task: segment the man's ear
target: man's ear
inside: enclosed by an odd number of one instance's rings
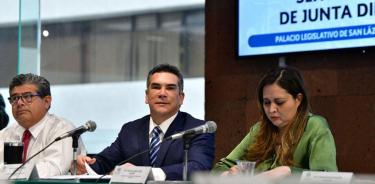
[[[50,96],[45,96],[43,99],[45,106],[45,107],[47,110],[51,107],[52,97]]]
[[[149,103],[148,94],[148,89],[146,89],[145,92],[145,103],[148,104]]]
[[[183,103],[185,95],[184,92],[180,92],[179,96],[180,94],[180,107]]]

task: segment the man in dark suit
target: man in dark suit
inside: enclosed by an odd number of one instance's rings
[[[204,124],[204,121],[196,119],[187,113],[179,111],[184,99],[183,86],[183,79],[182,75],[176,67],[164,63],[153,68],[149,73],[147,79],[147,85],[145,101],[149,106],[150,110],[150,114],[134,121],[124,124],[116,140],[112,144],[97,155],[92,158],[85,156],[78,156],[78,173],[85,173],[86,171],[84,164],[86,162],[98,173],[103,174],[111,172],[115,166],[124,161],[129,159],[124,165],[124,167],[134,166],[152,166],[154,173],[164,174],[167,180],[182,180],[184,148],[182,139],[167,141],[161,143],[162,139],[179,132],[199,126]],[[188,156],[188,175],[196,171],[202,171],[211,169],[214,156],[214,134],[202,134],[192,138]],[[133,155],[147,151],[135,157],[131,158]]]

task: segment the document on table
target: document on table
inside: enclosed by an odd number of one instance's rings
[[[42,178],[39,179],[47,179],[64,180],[81,179],[111,179],[111,175],[104,175],[106,176],[100,175],[62,175],[58,176],[53,176]]]
[[[85,169],[86,167],[87,174],[81,175],[66,175],[54,176],[43,178],[40,179],[52,179],[61,180],[78,179],[111,179],[111,175],[107,175],[103,176],[104,175],[98,175],[86,162],[85,165]]]
[[[86,161],[85,163],[85,167],[88,175],[98,175],[87,163]]]

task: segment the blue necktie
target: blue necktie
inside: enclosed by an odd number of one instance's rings
[[[161,129],[157,126],[153,129],[152,134],[152,136],[150,144],[150,158],[151,166],[154,166],[160,146],[160,133],[162,133]]]

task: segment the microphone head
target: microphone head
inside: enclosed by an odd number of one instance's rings
[[[92,132],[96,129],[96,123],[94,121],[90,120],[87,122],[86,122],[85,126],[87,127],[87,131]]]
[[[206,124],[208,128],[207,131],[207,133],[214,133],[216,131],[217,127],[216,123],[213,121],[207,121]]]

